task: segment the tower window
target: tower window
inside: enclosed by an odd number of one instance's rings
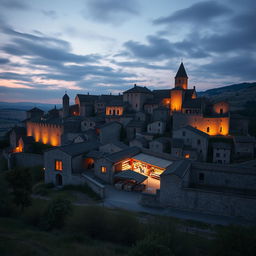
[[[220,114],[223,114],[223,109],[221,107],[220,112]]]
[[[184,130],[182,133],[182,136],[186,136],[186,132]]]
[[[211,132],[210,131],[210,127],[207,127],[207,133]]]
[[[222,132],[222,127],[220,127],[220,132]]]

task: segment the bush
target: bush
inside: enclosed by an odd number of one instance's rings
[[[44,228],[47,230],[51,230],[55,228],[60,229],[65,225],[68,216],[71,215],[72,211],[72,206],[71,202],[65,199],[61,198],[56,198],[50,202],[45,212],[44,217]]]
[[[138,242],[130,251],[128,255],[131,256],[145,256],[143,255],[152,256],[170,256],[174,255],[170,249],[166,246],[162,244],[161,237],[150,235],[143,239],[143,240]]]
[[[0,159],[0,171],[4,171],[8,170],[8,163],[5,157],[3,156],[1,156]]]
[[[40,183],[36,184],[33,188],[33,193],[39,195],[44,196],[48,196],[50,191],[49,190],[54,187],[54,184],[50,183],[47,184],[43,183]]]
[[[6,180],[5,180],[3,176],[1,176],[0,179],[0,217],[6,217],[11,216],[14,210],[13,204],[12,204],[10,195],[8,189],[8,184]]]
[[[31,203],[31,196],[30,198],[32,191],[32,177],[30,172],[28,168],[17,168],[15,169],[7,172],[6,175],[6,179],[8,182],[11,189],[12,189],[13,201],[18,207],[20,207],[21,211],[23,211],[25,207],[29,206]]]
[[[29,168],[30,174],[31,172],[32,180],[33,184],[35,184],[39,182],[42,182],[44,179],[44,171],[42,166],[36,166]]]

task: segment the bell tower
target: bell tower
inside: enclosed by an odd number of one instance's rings
[[[65,94],[62,99],[63,111],[63,118],[68,117],[69,115],[69,97],[65,91]]]
[[[183,62],[181,62],[180,66],[177,73],[175,77],[175,88],[180,88],[186,90],[188,86],[188,77],[186,71],[184,67]]]

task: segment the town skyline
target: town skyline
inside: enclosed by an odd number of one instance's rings
[[[159,2],[141,0],[120,2],[115,0],[77,1],[75,6],[67,1],[39,2],[29,1],[1,0],[1,30],[2,38],[0,64],[0,101],[15,102],[34,102],[57,103],[66,90],[72,100],[78,93],[103,94],[118,94],[132,87],[134,83],[152,89],[167,89],[173,87],[175,74],[182,60],[188,72],[190,89],[194,86],[200,91],[236,83],[255,81],[256,64],[255,59],[255,2],[250,0],[243,1],[243,5],[240,1],[205,1],[185,0],[173,3],[163,0]]]

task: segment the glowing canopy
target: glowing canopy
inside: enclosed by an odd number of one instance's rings
[[[137,160],[154,166],[165,169],[166,168],[174,162],[167,160],[153,156],[142,153],[139,154],[133,157],[134,160]]]

